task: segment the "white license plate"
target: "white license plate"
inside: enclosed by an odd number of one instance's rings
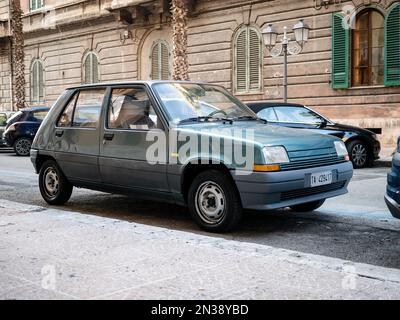
[[[320,186],[332,184],[333,180],[333,172],[331,171],[327,172],[325,172],[313,174],[311,176],[311,187],[315,187]]]

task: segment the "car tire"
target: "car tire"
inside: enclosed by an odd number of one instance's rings
[[[42,166],[40,170],[39,177],[39,186],[41,194],[43,198],[48,204],[53,205],[62,205],[69,201],[73,191],[73,187],[62,172],[56,162],[52,160],[47,160]]]
[[[28,138],[24,137],[23,137],[16,140],[13,147],[16,155],[22,157],[26,157],[30,155],[30,151],[32,143],[32,140]]]
[[[209,170],[199,174],[194,180],[190,187],[188,195],[188,204],[191,215],[195,222],[204,230],[208,232],[221,233],[230,231],[236,228],[240,222],[242,217],[242,206],[239,193],[233,180],[227,174],[217,170]]]
[[[347,146],[351,162],[352,162],[355,169],[359,169],[368,167],[371,162],[369,149],[366,143],[362,141],[358,140],[355,140],[351,142]]]
[[[310,212],[314,211],[318,209],[324,204],[326,200],[324,199],[322,200],[316,201],[298,205],[292,206],[290,207],[293,211],[298,212]]]

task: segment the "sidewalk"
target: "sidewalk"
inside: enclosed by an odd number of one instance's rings
[[[148,226],[100,217],[18,204],[0,199],[0,299],[222,299],[400,299],[400,270],[389,269],[265,246],[234,241]]]

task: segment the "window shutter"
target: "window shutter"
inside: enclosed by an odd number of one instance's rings
[[[247,72],[247,29],[242,31],[241,31],[237,38],[236,45],[236,88],[238,92],[247,92],[247,77],[248,79]]]
[[[85,84],[90,84],[91,82],[91,68],[90,66],[91,56],[90,54],[86,57],[84,65],[85,79]]]
[[[400,86],[400,5],[398,2],[389,12],[386,17],[385,24],[385,86]]]
[[[332,20],[332,89],[343,89],[349,87],[349,43],[350,40],[349,35],[349,29],[343,27],[343,15],[339,13],[334,13]]]
[[[160,80],[159,69],[160,71],[160,46],[158,42],[153,48],[151,58],[152,69],[151,74],[151,79],[154,80]]]
[[[31,88],[32,96],[32,102],[34,103],[38,102],[38,89],[37,91],[38,83],[38,74],[37,67],[38,63],[36,60],[33,65],[32,72],[32,90]]]
[[[96,55],[94,54],[92,54],[92,83],[98,83],[99,81],[99,62]]]
[[[168,48],[165,44],[161,44],[161,79],[164,80],[169,80],[170,76],[169,65],[169,52]]]
[[[44,101],[44,73],[43,66],[41,62],[39,62],[37,63],[38,67],[38,101],[40,102]]]
[[[261,47],[260,38],[258,34],[254,29],[250,29],[249,34],[249,90],[260,90],[261,66]]]

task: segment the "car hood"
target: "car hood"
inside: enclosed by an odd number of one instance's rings
[[[201,135],[212,135],[216,134],[227,139],[240,140],[244,139],[248,142],[257,144],[261,146],[284,146],[288,152],[295,151],[317,149],[332,148],[334,144],[338,139],[329,135],[324,135],[304,130],[281,127],[267,124],[243,121],[245,122],[234,122],[232,125],[228,123],[224,124],[222,122],[187,125],[181,126],[176,129],[180,132],[188,132],[197,133]],[[254,135],[254,140],[248,138],[251,131]],[[242,136],[244,130],[249,130],[247,135]]]

